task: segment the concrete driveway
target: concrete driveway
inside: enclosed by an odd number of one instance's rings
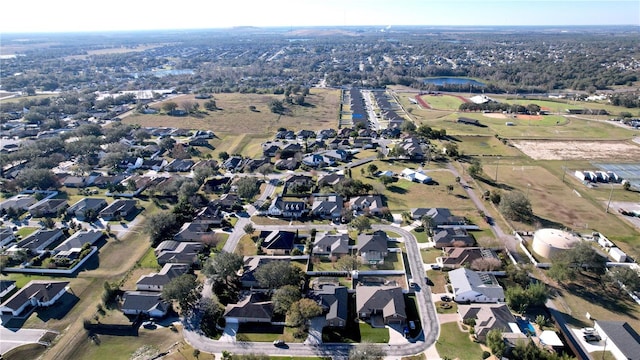
[[[4,355],[10,350],[23,345],[33,343],[38,343],[40,339],[49,331],[40,329],[10,329],[0,326],[0,355]]]

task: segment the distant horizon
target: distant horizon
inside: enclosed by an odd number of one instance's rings
[[[4,16],[0,26],[0,33],[7,34],[121,32],[142,31],[207,30],[241,28],[360,27],[412,26],[421,27],[481,27],[504,26],[511,27],[544,26],[559,27],[586,26],[640,26],[640,0],[626,0],[597,1],[591,0],[490,0],[481,1],[463,0],[399,0],[392,2],[385,0],[246,0],[219,4],[185,0],[171,7],[143,0],[135,1],[115,0],[101,5],[97,11],[87,7],[85,3],[78,0],[33,0],[28,4],[33,11],[25,12],[23,3],[9,2],[1,6]]]

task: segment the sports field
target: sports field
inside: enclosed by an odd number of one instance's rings
[[[420,95],[420,98],[426,102],[432,109],[441,110],[458,111],[459,107],[463,102],[461,99],[455,96],[444,94],[439,95]]]

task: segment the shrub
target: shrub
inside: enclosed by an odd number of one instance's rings
[[[483,351],[482,355],[482,359],[486,359],[490,357],[491,355],[491,353],[487,351]]]

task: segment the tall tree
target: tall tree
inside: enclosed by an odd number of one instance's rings
[[[499,207],[500,210],[504,216],[511,220],[529,223],[533,220],[533,213],[530,201],[522,192],[516,191],[510,191],[501,196]]]
[[[214,281],[220,281],[229,286],[238,278],[238,271],[244,266],[243,256],[233,253],[225,252],[221,252],[208,259],[203,268],[203,274]]]
[[[172,101],[167,101],[162,104],[162,109],[167,113],[170,115],[174,114],[173,113],[178,107],[177,103],[176,103]]]
[[[286,314],[291,307],[291,305],[301,299],[301,293],[299,287],[291,285],[286,285],[276,290],[273,295],[272,299],[274,306],[274,312],[280,314]]]
[[[287,312],[287,323],[291,326],[302,326],[309,320],[314,317],[321,315],[323,310],[321,306],[315,301],[306,297],[295,302],[293,302]]]
[[[357,216],[359,217],[355,217],[350,223],[350,226],[358,231],[358,233],[362,233],[367,230],[371,228],[371,224],[370,219],[364,216]]]
[[[255,277],[261,287],[274,290],[286,285],[300,286],[304,278],[304,274],[300,268],[291,264],[287,261],[273,260],[255,270]]]
[[[182,312],[188,311],[193,306],[197,303],[201,296],[200,289],[200,284],[197,280],[196,276],[191,274],[183,274],[173,279],[163,287],[162,295],[164,299],[177,301]]]

